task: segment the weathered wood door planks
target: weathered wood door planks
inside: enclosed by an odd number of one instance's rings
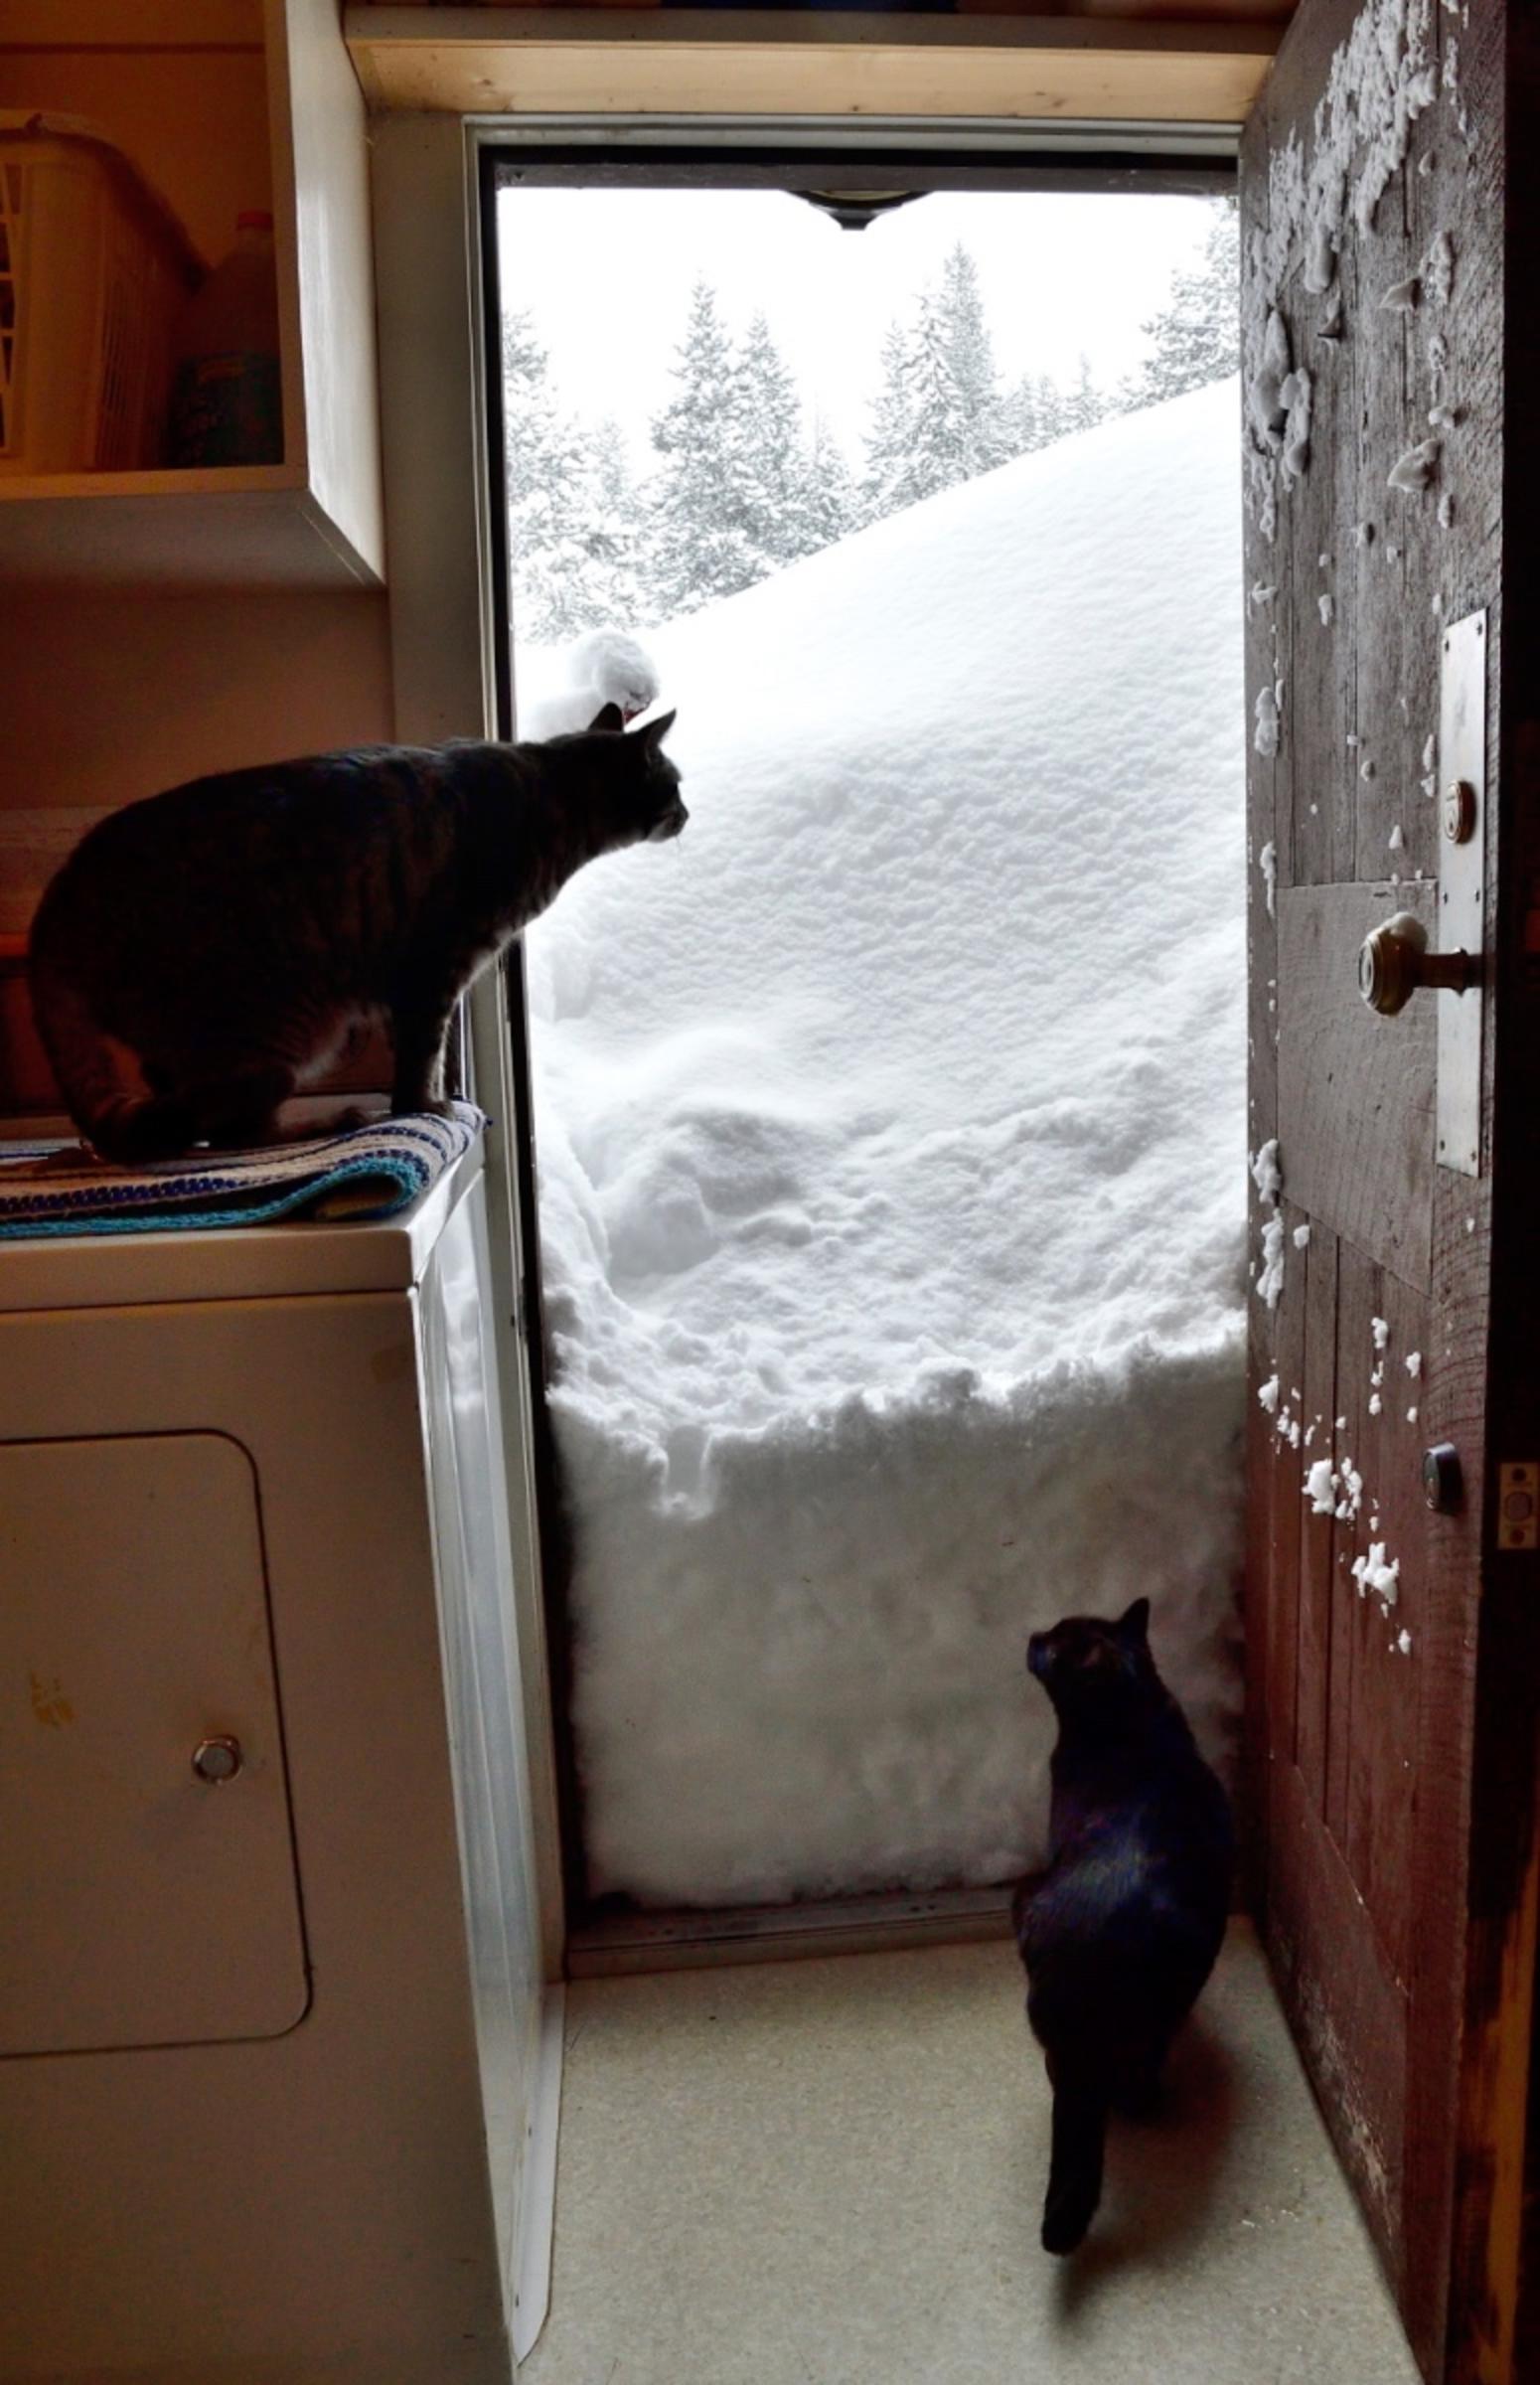
[[[1540,2371],[1540,2167],[1529,2104],[1536,1916],[1536,1717],[1540,1712],[1540,1556],[1510,1547],[1497,1527],[1503,1464],[1540,1456],[1540,691],[1532,660],[1540,613],[1540,473],[1509,391],[1534,385],[1535,309],[1504,302],[1540,225],[1535,13],[1510,0],[1304,0],[1244,139],[1242,168],[1253,1150],[1277,1138],[1283,1187],[1255,1195],[1248,1561],[1249,1727],[1261,1904],[1272,1953],[1322,2107],[1361,2198],[1426,2375],[1498,2384]],[[1439,686],[1444,625],[1484,607],[1489,632],[1482,1173],[1474,1180],[1435,1164],[1436,1001],[1425,991],[1394,1021],[1360,1004],[1355,957],[1370,924],[1407,908],[1437,934],[1440,862]],[[1425,1504],[1421,1458],[1439,1442],[1458,1447],[1464,1490],[1447,1512]]]

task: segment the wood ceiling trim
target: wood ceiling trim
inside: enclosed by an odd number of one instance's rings
[[[371,107],[476,115],[612,114],[977,118],[1054,123],[1242,125],[1250,112],[1279,40],[1280,25],[1253,15],[1223,23],[1098,16],[1050,17],[735,13],[663,9],[368,6],[349,9],[344,23],[356,70]]]

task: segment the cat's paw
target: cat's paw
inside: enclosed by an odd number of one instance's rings
[[[391,1116],[429,1116],[448,1119],[454,1116],[454,1106],[450,1099],[424,1094],[392,1101]]]

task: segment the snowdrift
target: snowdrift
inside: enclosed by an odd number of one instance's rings
[[[900,515],[652,639],[693,819],[678,846],[619,855],[586,872],[529,936],[543,1255],[558,1448],[574,1523],[575,1710],[594,1885],[651,1903],[733,1902],[1006,1878],[1039,1857],[1045,1824],[1049,1710],[1022,1669],[1026,1633],[1072,1609],[1111,1611],[1148,1590],[1157,1653],[1211,1750],[1224,1754],[1233,1722],[1244,1282],[1244,784],[1237,394],[1229,383],[1070,439]]]

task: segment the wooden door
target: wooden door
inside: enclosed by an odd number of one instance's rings
[[[1537,465],[1513,389],[1533,388],[1534,307],[1504,297],[1536,225],[1534,13],[1512,0],[1303,0],[1244,140],[1242,168],[1251,970],[1252,1309],[1248,1567],[1249,1733],[1260,1911],[1297,2035],[1428,2378],[1510,2379],[1530,2289],[1524,2176],[1534,1953],[1540,1569],[1527,1493],[1540,1453],[1535,1052],[1540,1051],[1540,678],[1536,658]],[[1482,984],[1470,993],[1419,991],[1395,1018],[1365,1008],[1356,975],[1362,939],[1392,912],[1412,912],[1438,948],[1473,865]],[[1437,1107],[1460,1040],[1476,1071],[1469,1151]],[[1443,829],[1447,778],[1485,767],[1475,833],[1460,845]],[[1443,1443],[1459,1455],[1443,1467],[1441,1508],[1427,1504],[1424,1454]],[[1466,690],[1463,721],[1443,684],[1447,665]]]

